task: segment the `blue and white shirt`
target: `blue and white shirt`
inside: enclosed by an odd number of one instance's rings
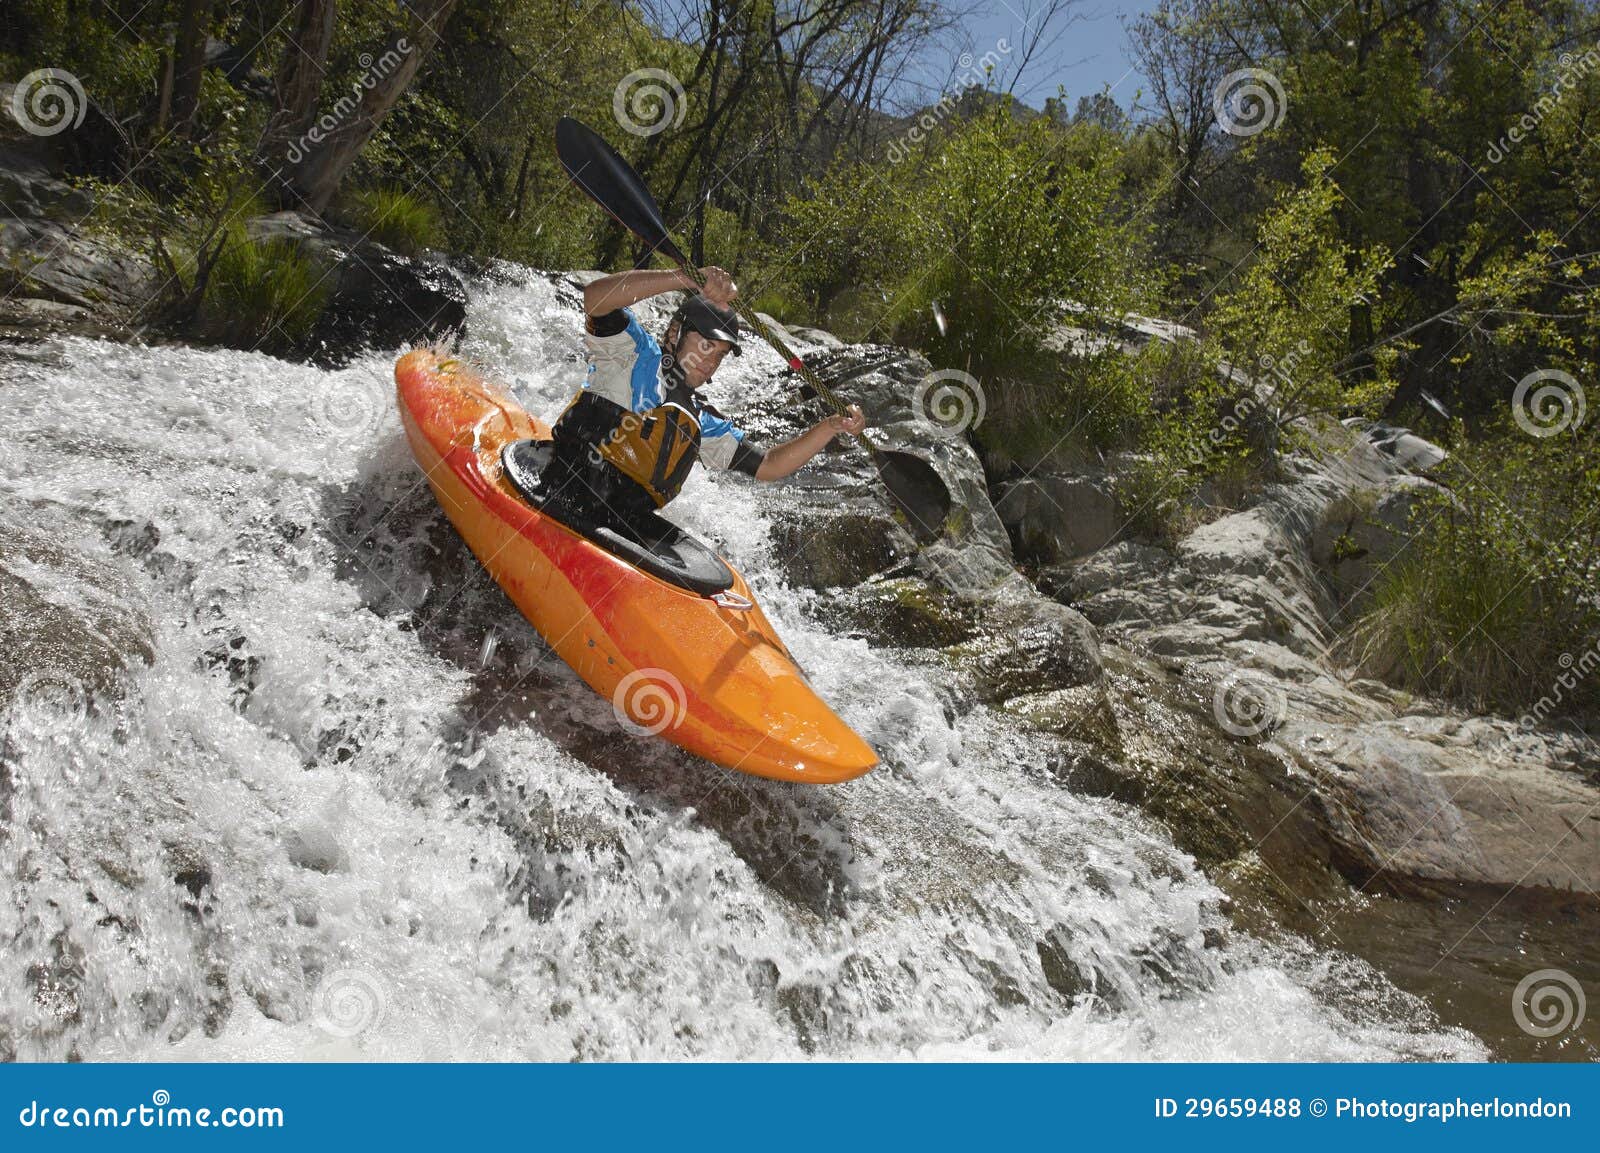
[[[607,314],[588,317],[585,334],[588,369],[583,388],[637,414],[669,402],[661,377],[662,351],[656,339],[645,330],[630,309],[624,308]],[[698,419],[701,437],[699,459],[709,467],[721,470],[736,468],[753,476],[764,455],[743,443],[745,433],[696,393],[691,400],[693,413]]]

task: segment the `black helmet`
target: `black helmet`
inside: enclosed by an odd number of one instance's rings
[[[677,318],[680,323],[680,334],[685,329],[692,329],[706,339],[730,342],[734,355],[743,355],[738,339],[740,327],[738,318],[732,308],[717,304],[702,294],[696,294],[686,300],[678,311]]]

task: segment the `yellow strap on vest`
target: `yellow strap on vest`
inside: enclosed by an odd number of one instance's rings
[[[663,405],[638,413],[627,413],[597,450],[601,456],[648,492],[659,508],[679,493],[698,454],[700,435],[698,420],[678,405]]]

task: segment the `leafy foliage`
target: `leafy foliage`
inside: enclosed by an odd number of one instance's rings
[[[350,209],[354,225],[370,238],[404,253],[415,254],[437,242],[441,229],[437,210],[430,204],[398,188],[381,187],[359,190],[350,197]]]
[[[325,272],[289,239],[252,240],[240,226],[232,227],[206,282],[202,324],[225,326],[244,335],[266,351],[275,351],[295,345],[309,335],[326,303],[329,290]]]
[[[1600,652],[1600,521],[1595,496],[1600,490],[1600,438],[1593,426],[1546,440],[1508,435],[1486,442],[1459,444],[1442,477],[1450,487],[1416,509],[1418,537],[1401,561],[1388,570],[1376,592],[1374,608],[1346,643],[1348,651],[1365,670],[1413,689],[1456,698],[1472,706],[1518,712],[1540,706],[1538,718],[1600,705],[1600,678],[1587,676]],[[1584,674],[1565,686],[1559,678],[1576,663]]]

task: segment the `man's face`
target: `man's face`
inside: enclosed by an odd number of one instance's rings
[[[732,346],[728,341],[709,340],[693,330],[684,333],[678,352],[679,361],[683,368],[686,382],[692,387],[698,387],[710,380]]]

